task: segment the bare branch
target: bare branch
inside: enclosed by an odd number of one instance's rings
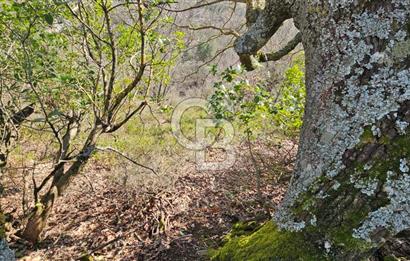
[[[214,0],[216,1],[208,2],[206,3],[193,6],[183,9],[176,10],[174,9],[168,9],[163,7],[159,7],[167,11],[172,12],[184,12],[200,8],[216,4],[223,2],[229,2],[242,3],[246,3],[246,0]]]
[[[104,148],[96,147],[96,151],[97,150],[105,152],[107,151],[115,153],[122,157],[123,157],[134,164],[145,169],[149,170],[154,174],[157,176],[159,176],[157,172],[153,169],[149,167],[137,162],[128,156],[121,152],[116,149],[112,148],[113,147],[108,147]]]
[[[237,31],[229,29],[220,28],[215,26],[209,25],[196,27],[192,26],[176,25],[177,27],[191,30],[196,31],[201,30],[205,30],[210,29],[217,30],[223,35],[232,35],[236,37],[239,37],[240,35]]]
[[[104,106],[105,111],[108,111],[109,109],[110,104],[114,87],[115,78],[116,70],[117,57],[116,52],[116,46],[112,29],[110,15],[106,5],[105,4],[101,4],[102,9],[104,13],[104,20],[106,25],[106,29],[108,34],[109,39],[109,43],[108,47],[110,48],[111,52],[111,66],[110,77],[108,85],[106,90]]]
[[[253,56],[262,48],[266,45],[266,44],[282,25],[285,20],[292,18],[291,9],[289,4],[282,0],[271,0],[273,1],[268,1],[267,6],[259,13],[255,22],[250,25],[248,31],[235,41],[235,50],[239,56],[241,62],[247,70],[253,70],[255,66],[252,61],[256,60]]]
[[[279,60],[288,54],[297,47],[298,44],[301,43],[302,39],[302,34],[299,32],[285,47],[278,51],[277,52],[267,53],[266,54],[262,53],[259,54],[258,57],[259,62],[278,61]]]
[[[103,132],[107,133],[111,133],[116,131],[129,121],[133,116],[139,112],[142,112],[145,107],[148,103],[145,101],[143,101],[138,108],[137,108],[132,112],[127,115],[122,121],[116,124]]]

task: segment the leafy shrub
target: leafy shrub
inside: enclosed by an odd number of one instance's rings
[[[304,60],[300,57],[285,73],[285,79],[283,82],[279,91],[279,98],[275,104],[276,112],[274,116],[275,123],[279,125],[281,129],[293,132],[297,131],[301,128],[303,121],[304,108],[306,92],[305,89],[305,85]]]
[[[292,63],[285,73],[283,82],[274,89],[265,82],[259,82],[252,84],[247,80],[242,67],[232,68],[228,68],[220,74],[221,80],[214,84],[214,92],[209,98],[209,105],[216,119],[226,119],[238,123],[247,135],[255,135],[269,131],[275,131],[290,136],[295,136],[298,134],[303,121],[302,118],[304,113],[305,93],[304,61],[303,57],[297,57]],[[212,73],[217,74],[215,66]]]

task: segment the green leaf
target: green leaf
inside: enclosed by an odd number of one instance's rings
[[[50,25],[52,25],[54,20],[53,16],[49,13],[48,13],[44,15],[44,18],[46,22]]]

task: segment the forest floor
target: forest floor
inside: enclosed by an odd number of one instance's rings
[[[254,167],[245,148],[238,147],[240,154],[234,168],[226,171],[212,172],[198,172],[193,162],[180,162],[179,173],[172,186],[160,191],[155,191],[143,185],[127,184],[127,180],[113,179],[115,171],[108,165],[93,161],[74,182],[65,196],[59,200],[51,216],[41,242],[33,247],[18,237],[18,230],[22,228],[21,222],[22,210],[21,198],[24,191],[21,178],[10,179],[14,183],[7,186],[1,204],[9,214],[9,242],[20,260],[76,260],[85,255],[92,256],[97,260],[206,260],[207,249],[217,247],[224,235],[231,229],[232,225],[240,221],[256,220],[261,223],[270,218],[271,213],[282,198],[286,188],[297,146],[291,142],[283,142],[281,146],[267,147],[262,144],[254,144],[260,167],[262,171],[261,184],[262,204],[258,197]]]

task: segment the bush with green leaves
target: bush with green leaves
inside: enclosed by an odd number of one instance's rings
[[[271,86],[266,82],[261,81],[251,84],[246,78],[244,67],[229,68],[225,70],[220,74],[221,80],[214,84],[214,92],[209,98],[209,105],[216,119],[224,119],[236,122],[245,134],[253,136],[268,132],[274,132],[290,136],[297,136],[302,125],[304,112],[305,94],[304,57],[300,56],[293,61],[291,66],[285,72],[284,79],[279,86]],[[217,72],[215,67],[211,70],[216,76]]]

